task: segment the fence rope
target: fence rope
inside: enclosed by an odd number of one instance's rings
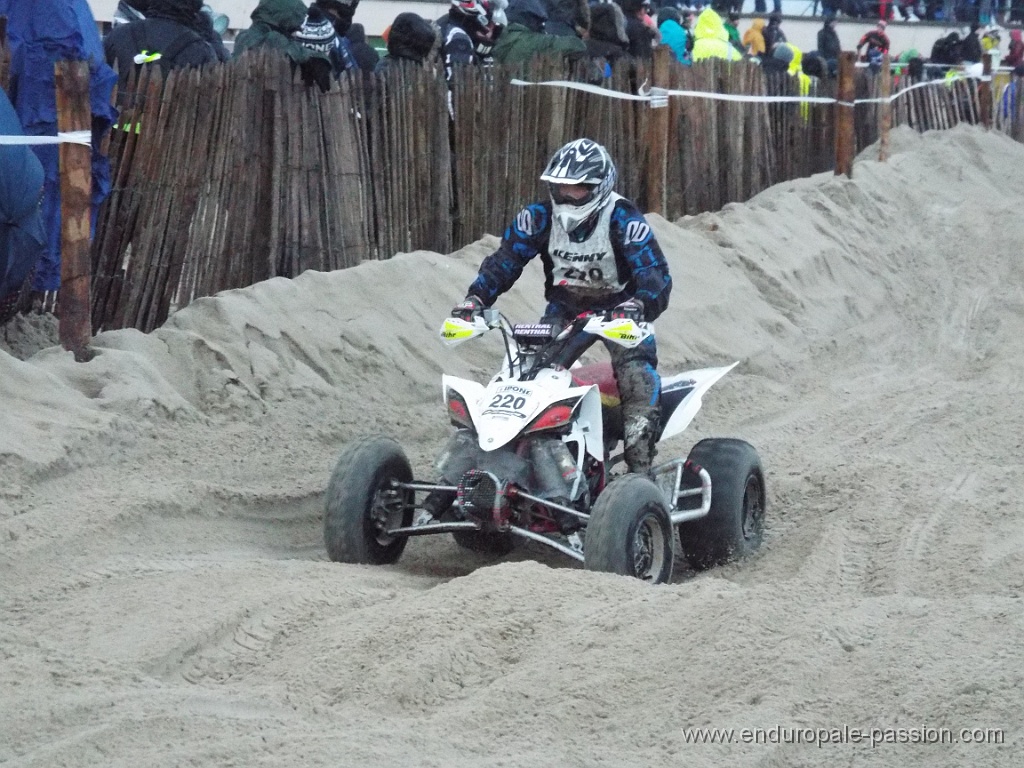
[[[970,79],[987,80],[992,78],[980,78],[959,74],[941,81],[927,81],[914,84],[887,98],[873,98],[857,99],[851,102],[828,97],[804,96],[765,96],[668,89],[641,86],[640,93],[634,94],[618,91],[601,86],[564,80],[555,80],[534,82],[517,79],[512,79],[510,84],[521,87],[532,86],[560,87],[624,100],[649,102],[654,107],[663,106],[670,96],[732,102],[759,103],[838,104],[842,106],[855,106],[863,104],[891,103],[913,90],[930,86],[947,86],[957,81]]]
[[[87,130],[68,132],[60,132],[55,136],[20,136],[16,135],[8,136],[0,135],[0,145],[4,146],[25,145],[47,145],[68,143],[91,146],[92,140],[92,132]]]

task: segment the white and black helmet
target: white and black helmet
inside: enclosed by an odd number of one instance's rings
[[[570,142],[557,151],[547,165],[540,178],[548,184],[552,199],[554,218],[570,233],[593,217],[609,200],[617,179],[616,169],[610,155],[603,146],[589,139],[583,138]],[[570,199],[559,194],[559,185],[579,185],[588,185],[591,189],[587,196],[579,199]]]

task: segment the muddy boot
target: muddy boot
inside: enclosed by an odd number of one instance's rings
[[[645,407],[634,412],[626,414],[624,420],[624,456],[629,472],[646,475],[650,473],[656,451],[655,446],[657,435],[659,414],[656,408]]]

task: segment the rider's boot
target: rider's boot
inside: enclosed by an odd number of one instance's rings
[[[652,467],[656,451],[655,447],[657,435],[659,412],[657,408],[644,406],[637,409],[631,409],[624,414],[624,456],[629,472],[640,474],[649,474]]]

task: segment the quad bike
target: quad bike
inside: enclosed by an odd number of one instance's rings
[[[445,403],[455,431],[437,460],[437,482],[416,481],[400,444],[387,437],[369,437],[345,446],[327,490],[324,533],[330,559],[347,563],[387,564],[397,562],[410,536],[451,533],[461,547],[493,554],[508,554],[522,540],[538,541],[582,562],[587,569],[633,576],[656,584],[670,579],[674,563],[673,527],[677,527],[681,553],[692,568],[705,569],[754,552],[762,541],[766,498],[764,477],[758,453],[749,443],[737,439],[709,438],[696,443],[686,459],[678,458],[654,466],[649,475],[623,474],[612,479],[608,471],[623,458],[611,452],[624,437],[618,394],[610,363],[580,366],[577,359],[599,338],[632,348],[654,333],[649,324],[594,314],[581,315],[559,332],[546,324],[512,325],[495,310],[482,310],[468,319],[448,317],[441,330],[442,341],[452,346],[498,329],[506,346],[503,368],[487,385],[446,375],[442,379]],[[735,365],[689,371],[662,379],[658,441],[682,433],[700,409],[703,394]]]

